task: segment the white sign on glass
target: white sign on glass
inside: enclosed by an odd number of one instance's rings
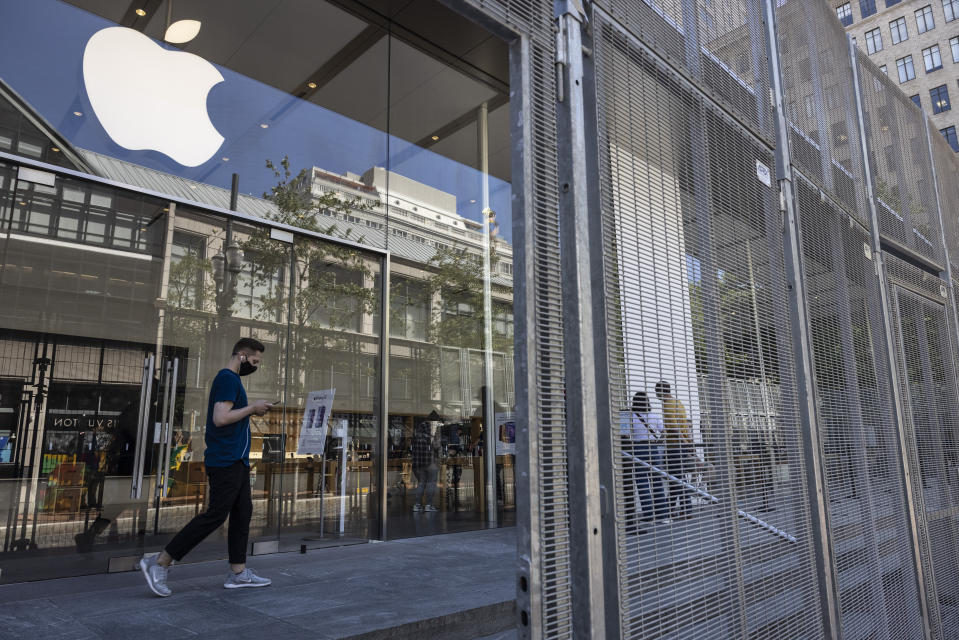
[[[303,421],[298,439],[297,450],[297,455],[324,455],[328,428],[327,423],[331,413],[335,393],[335,389],[309,392],[304,410]]]
[[[515,419],[512,412],[494,413],[494,423],[496,438],[496,455],[510,455],[515,454]]]

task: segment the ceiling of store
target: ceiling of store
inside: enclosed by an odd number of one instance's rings
[[[508,98],[508,45],[460,15],[430,0],[370,0],[362,4],[351,0],[336,0],[335,4],[314,0],[259,0],[245,3],[232,0],[173,0],[171,20],[194,19],[203,23],[199,36],[181,48],[261,82],[344,115],[469,166],[477,166],[476,111],[485,101],[489,106],[490,174],[503,180],[510,181],[510,160]],[[170,0],[67,0],[69,3],[160,40],[165,32]],[[146,9],[146,16],[137,16],[135,9]]]

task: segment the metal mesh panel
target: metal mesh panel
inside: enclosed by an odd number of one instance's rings
[[[959,273],[959,181],[954,178],[959,175],[959,160],[946,141],[932,129],[930,133],[933,156],[938,182],[943,229],[950,262],[954,274]]]
[[[959,444],[956,440],[959,429],[955,363],[952,357],[954,339],[951,335],[947,315],[945,284],[923,271],[892,256],[885,256],[889,268],[891,293],[894,297],[895,338],[900,360],[900,383],[903,390],[907,440],[913,465],[912,483],[918,519],[926,591],[930,606],[934,636],[938,638],[954,638],[959,631],[959,560],[955,552],[959,536]],[[941,283],[943,287],[931,292],[933,283]]]
[[[781,61],[792,157],[794,163],[806,177],[831,194],[862,224],[868,225],[868,211],[866,207],[859,125],[856,113],[851,61],[844,31],[827,3],[794,1],[785,3],[777,9],[778,43]]]
[[[552,4],[527,0],[468,0],[477,10],[519,33],[529,35],[529,95],[524,97],[530,116],[530,163],[533,168],[531,183],[533,210],[526,212],[526,224],[532,239],[532,255],[524,256],[525,263],[532,272],[533,290],[526,292],[527,313],[530,317],[528,339],[534,342],[535,360],[528,364],[534,370],[535,388],[529,389],[531,413],[528,417],[530,438],[536,441],[530,448],[539,454],[528,462],[537,472],[531,476],[539,481],[529,489],[531,508],[537,512],[536,528],[528,533],[537,540],[538,557],[532,560],[537,574],[532,585],[541,604],[540,618],[526,621],[538,627],[544,638],[571,638],[571,579],[569,537],[569,491],[567,473],[567,446],[565,413],[563,328],[561,310],[562,291],[560,269],[558,219],[555,47]],[[526,517],[525,526],[530,527],[530,514],[520,514]]]
[[[820,197],[819,189],[802,179],[796,183],[816,387],[835,568],[839,592],[840,622],[843,638],[914,638],[922,636],[912,554],[905,515],[908,509],[899,465],[899,442],[889,390],[879,296],[868,232],[832,203]]]
[[[880,230],[883,235],[931,259],[940,261],[943,255],[929,152],[921,112],[893,81],[882,72],[861,52],[857,52],[864,117],[864,123],[870,151],[870,165],[872,172]]]
[[[724,2],[703,3],[692,0],[646,0],[642,2],[627,0],[599,0],[596,4],[609,12],[611,16],[658,54],[695,80],[703,88],[749,125],[760,135],[772,140],[773,134],[769,104],[767,99],[769,83],[761,7],[759,0],[732,0]]]
[[[802,460],[780,231],[774,192],[757,177],[757,164],[772,166],[771,150],[717,110],[615,25],[599,16],[594,22],[599,135],[612,410],[619,419],[613,430],[620,602],[624,636],[640,638],[820,638],[822,627],[811,546],[811,528],[802,476]],[[665,448],[636,438],[643,420],[664,421]],[[676,435],[686,427],[687,418],[696,453],[683,455]],[[646,391],[651,405],[648,414],[635,404],[636,391]],[[660,392],[659,380],[668,382],[670,397]]]

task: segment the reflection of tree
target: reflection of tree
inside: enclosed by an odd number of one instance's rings
[[[478,349],[484,349],[483,331],[485,315],[483,300],[484,279],[492,274],[484,274],[482,256],[470,253],[464,249],[440,248],[429,261],[430,274],[428,278],[430,297],[435,301],[430,316],[430,334],[433,342],[442,345]],[[505,315],[512,306],[497,299],[496,294],[511,295],[509,288],[493,284],[493,317]],[[510,352],[512,347],[512,337],[506,334],[494,332],[492,348],[494,352]],[[498,259],[495,248],[490,247],[491,272],[495,270]]]
[[[264,320],[288,317],[291,325],[290,371],[297,372],[329,371],[336,359],[340,371],[353,377],[367,371],[358,371],[366,362],[346,355],[358,353],[362,316],[372,314],[377,304],[371,267],[360,251],[352,247],[314,240],[297,240],[292,246],[293,258],[291,262],[290,245],[272,240],[268,228],[257,228],[241,245],[248,261],[253,263],[251,278],[254,283],[271,287],[261,296],[257,315]],[[318,220],[323,211],[337,216],[367,207],[360,199],[345,199],[332,191],[315,197],[310,188],[310,172],[306,168],[293,177],[288,158],[284,158],[278,167],[268,160],[267,166],[279,181],[265,197],[275,205],[276,210],[265,217],[270,220],[302,229],[357,242],[363,242],[363,237],[352,237],[352,229],[340,231],[335,223],[323,227]],[[296,375],[289,383],[289,392],[293,399],[302,395],[310,381],[304,376]],[[293,292],[291,301],[288,290]]]

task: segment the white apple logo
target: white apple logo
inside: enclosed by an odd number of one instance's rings
[[[138,31],[123,27],[108,27],[94,34],[87,43],[83,58],[83,76],[91,106],[104,129],[115,143],[130,150],[150,149],[163,153],[181,165],[195,167],[209,160],[225,140],[210,122],[206,104],[209,91],[224,78],[212,64],[200,57],[189,53],[166,50]]]

